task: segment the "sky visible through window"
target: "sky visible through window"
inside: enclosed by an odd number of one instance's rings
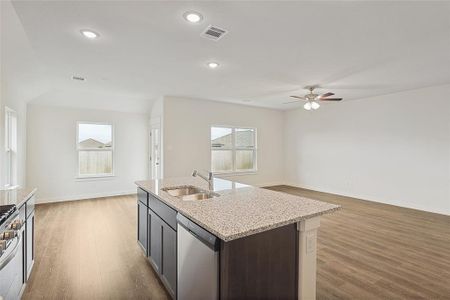
[[[81,142],[90,138],[96,140],[105,144],[110,143],[112,140],[112,126],[110,125],[92,124],[79,124],[79,142]]]
[[[211,130],[211,140],[214,140],[220,137],[228,135],[231,133],[231,129],[229,128],[216,127],[212,127]]]

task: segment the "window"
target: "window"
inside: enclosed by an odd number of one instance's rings
[[[5,161],[5,167],[6,171],[5,178],[5,187],[12,187],[17,185],[17,133],[17,113],[14,111],[6,107],[5,110],[5,150],[6,154]]]
[[[217,127],[211,127],[211,168],[213,173],[229,173],[252,172],[256,171],[256,129],[254,128]]]
[[[77,141],[78,163],[78,177],[104,177],[113,175],[113,152],[114,148],[113,139],[113,126],[110,124],[86,123],[77,123]]]

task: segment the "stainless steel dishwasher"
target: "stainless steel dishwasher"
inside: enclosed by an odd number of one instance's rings
[[[220,239],[210,233],[181,214],[177,214],[177,223],[177,278],[178,282],[177,295],[177,300],[210,300],[219,298],[219,257]]]

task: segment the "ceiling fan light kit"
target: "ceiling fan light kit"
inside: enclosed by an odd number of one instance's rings
[[[308,110],[314,109],[312,110],[317,110],[320,106],[320,104],[314,101],[309,101],[305,103],[303,107],[305,108],[303,109],[310,111]]]
[[[318,94],[313,93],[314,89],[318,87],[316,86],[311,86],[307,87],[304,87],[310,91],[310,93],[304,96],[289,96],[296,99],[304,100],[308,101],[303,106],[305,110],[317,110],[320,106],[321,105],[317,102],[320,101],[340,101],[343,99],[341,98],[327,98],[334,95],[334,93],[328,92],[320,95]],[[292,103],[294,103],[292,102],[288,102],[284,104]],[[296,100],[295,102],[297,102],[300,100]]]

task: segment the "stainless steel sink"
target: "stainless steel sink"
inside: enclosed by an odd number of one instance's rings
[[[202,192],[198,193],[189,195],[182,196],[181,199],[185,201],[192,201],[209,199],[211,198],[220,196],[220,195],[213,192]]]
[[[181,196],[194,194],[202,192],[203,190],[197,187],[188,185],[190,186],[167,187],[162,189],[164,191],[168,193],[172,196],[178,197]]]
[[[166,192],[170,195],[182,199],[180,200],[188,201],[192,201],[209,199],[211,198],[220,196],[219,194],[199,188],[194,186],[188,185],[184,186],[170,187],[162,188],[161,190]]]

